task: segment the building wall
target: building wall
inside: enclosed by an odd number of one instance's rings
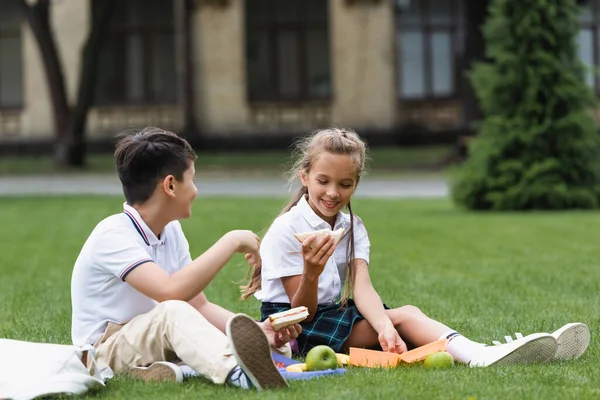
[[[194,2],[193,31],[194,48],[193,63],[195,76],[194,91],[196,99],[197,119],[206,135],[295,133],[329,125],[341,125],[379,130],[390,129],[409,120],[429,121],[417,108],[411,115],[402,115],[397,92],[394,9],[392,1],[344,0],[330,0],[329,13],[331,72],[333,87],[331,99],[321,101],[254,103],[248,101],[246,89],[245,48],[245,0],[231,0],[227,1],[206,0]],[[0,111],[0,137],[7,132],[17,132],[21,138],[47,137],[53,134],[52,110],[41,59],[33,36],[24,22],[23,26],[24,90],[24,106],[22,112]],[[65,73],[70,102],[75,99],[78,83],[81,51],[90,28],[90,0],[62,0],[52,4],[52,20]],[[97,107],[91,110],[88,119],[88,136],[93,137],[114,135],[118,131],[152,124],[175,130],[181,129],[182,113],[178,106],[139,106]],[[444,121],[451,123],[456,119],[447,114]],[[446,114],[458,109],[453,104]]]
[[[195,69],[196,73],[195,92],[197,102],[199,121],[204,131],[215,134],[243,132],[251,129],[248,125],[250,111],[245,100],[245,91],[246,83],[244,57],[245,52],[244,39],[244,0],[234,0],[227,7],[209,3],[199,5],[195,13],[194,23],[195,29]]]
[[[332,62],[332,74],[334,81],[334,90],[332,110],[332,123],[336,125],[349,125],[357,127],[382,128],[390,128],[395,124],[396,112],[396,100],[394,62],[394,34],[393,3],[388,1],[370,2],[357,2],[351,5],[344,0],[338,1],[333,0],[331,4]]]
[[[196,84],[196,91],[198,102],[198,113],[201,124],[207,134],[250,134],[257,132],[263,134],[310,129],[330,122],[330,104],[326,102],[284,103],[279,102],[265,103],[252,103],[247,100],[245,54],[245,23],[244,18],[245,0],[231,0],[226,7],[208,3],[199,7],[196,12],[197,66],[196,70],[199,77]]]
[[[296,131],[300,129],[310,129],[330,124],[377,128],[391,128],[395,122],[396,107],[393,42],[393,12],[391,2],[367,2],[349,6],[345,0],[332,0],[330,8],[331,65],[334,85],[332,101],[308,101],[301,103],[251,103],[246,100],[244,5],[244,0],[232,0],[227,7],[202,5],[197,12],[196,21],[198,46],[197,69],[201,76],[196,87],[200,119],[206,131],[213,133]]]

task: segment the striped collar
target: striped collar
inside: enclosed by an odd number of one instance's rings
[[[124,202],[124,213],[131,221],[136,230],[140,235],[148,246],[160,244],[164,243],[164,230],[161,234],[161,239],[158,239],[156,236],[145,223],[136,209]]]
[[[307,196],[302,196],[296,205],[301,214],[304,218],[310,225],[312,228],[317,229],[331,228],[331,226],[318,215],[314,211],[309,204],[307,200]],[[334,230],[342,227],[346,229],[349,221],[349,215],[346,214],[340,211],[338,212],[334,226]]]

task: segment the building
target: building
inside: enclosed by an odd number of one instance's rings
[[[303,131],[326,125],[340,125],[383,132],[409,125],[432,131],[454,130],[463,126],[459,93],[463,75],[464,28],[462,0],[190,0],[193,6],[190,10],[194,109],[198,123],[206,135],[229,135],[280,134]],[[88,116],[88,137],[112,137],[116,132],[133,127],[156,125],[177,131],[182,126],[183,116],[178,93],[181,86],[178,70],[176,0],[121,0],[111,21],[106,43],[101,53],[94,104]],[[52,109],[38,48],[31,32],[21,16],[16,0],[3,0],[0,15],[0,140],[48,138],[52,136]],[[69,100],[73,101],[76,95],[82,51],[100,0],[55,0],[51,6],[51,17],[65,75]],[[580,57],[591,66],[600,64],[598,18],[600,1],[593,0],[581,13]],[[590,85],[600,87],[599,78],[590,71],[587,78]]]

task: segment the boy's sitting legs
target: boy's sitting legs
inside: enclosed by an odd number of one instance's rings
[[[249,317],[243,314],[237,314],[228,321],[227,328],[227,335],[229,339],[238,364],[230,373],[225,383],[247,389],[255,387],[259,390],[270,388],[283,388],[289,386],[276,368],[270,354],[271,348],[265,335],[255,322]],[[168,362],[155,362],[149,367],[134,367],[131,372],[136,376],[147,381],[158,380],[176,382],[182,382],[185,377],[197,377],[201,375],[185,364],[178,365]]]
[[[150,312],[139,316],[123,326],[118,332],[110,336],[97,347],[97,364],[108,365],[116,372],[132,373],[136,376],[146,380],[157,378],[177,382],[182,380],[181,370],[176,364],[163,361],[179,359],[203,377],[217,384],[227,383],[247,388],[253,386],[259,390],[264,387],[281,387],[287,385],[277,370],[272,360],[268,340],[259,326],[247,316],[237,314],[229,321],[231,325],[229,338],[209,322],[194,308],[188,302],[178,301],[166,301],[159,304]],[[261,361],[257,364],[249,361],[249,357],[258,357]],[[244,379],[246,374],[253,385],[247,384]],[[247,333],[242,334],[237,326],[242,326]],[[247,364],[238,366],[238,362]],[[253,326],[244,321],[251,321]]]
[[[271,348],[266,337],[255,321],[243,314],[237,314],[228,321],[227,328],[227,335],[231,343],[238,364],[230,373],[226,383],[246,389],[254,387],[258,390],[270,388],[284,388],[288,386],[285,380],[276,368],[270,354]],[[133,367],[129,373],[139,378],[148,381],[160,381],[183,382],[184,377],[195,377],[200,375],[187,365],[179,365],[169,362],[156,362],[147,367]]]
[[[148,382],[154,381],[169,382],[174,382],[179,383],[183,382],[184,376],[183,369],[174,363],[165,361],[157,361],[146,367],[133,367],[128,372],[130,375]]]

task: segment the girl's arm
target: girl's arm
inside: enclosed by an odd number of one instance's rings
[[[374,329],[377,332],[381,347],[385,351],[400,353],[406,350],[406,346],[400,337],[384,308],[380,297],[373,287],[368,270],[368,265],[366,261],[362,259],[355,259],[352,263],[352,267],[355,271],[354,276],[354,300],[359,311]]]
[[[331,257],[335,249],[334,240],[329,236],[324,237],[317,241],[315,245],[310,246],[315,239],[315,235],[311,235],[302,243],[302,251],[304,262],[304,270],[302,275],[290,276],[281,278],[285,290],[290,300],[291,307],[306,306],[308,309],[309,315],[305,321],[312,321],[315,315],[318,304],[318,287],[319,277],[323,271],[328,259]]]
[[[393,324],[387,315],[380,297],[374,288],[371,282],[366,261],[362,259],[355,259],[352,266],[355,272],[354,279],[354,299],[358,309],[365,318],[379,334],[387,324]]]

